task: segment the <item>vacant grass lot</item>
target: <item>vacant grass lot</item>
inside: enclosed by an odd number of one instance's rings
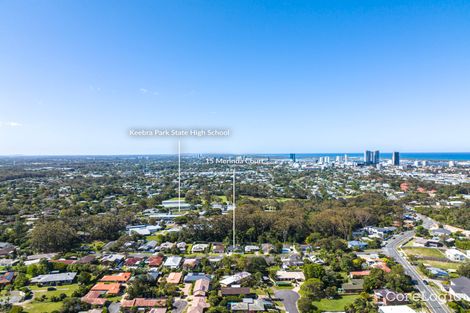
[[[409,247],[404,247],[403,250],[406,254],[410,256],[412,255],[417,257],[421,256],[424,257],[428,257],[445,258],[445,255],[439,250],[435,248],[414,247],[413,248]]]
[[[426,260],[420,263],[423,263],[430,266],[440,268],[446,270],[457,270],[460,264],[456,263],[445,262],[439,261]]]
[[[52,312],[61,308],[63,302],[51,302],[50,299],[53,296],[58,296],[63,293],[70,297],[74,291],[78,289],[78,284],[74,284],[72,285],[56,286],[56,290],[51,291],[47,291],[47,287],[30,286],[30,289],[34,292],[34,297],[32,301],[24,306],[25,311],[29,313],[47,313]],[[48,299],[42,302],[37,300],[43,296],[44,294]]]
[[[319,301],[315,301],[313,304],[321,311],[332,312],[344,312],[344,307],[354,302],[359,296],[360,295],[345,295],[338,299],[323,299]]]

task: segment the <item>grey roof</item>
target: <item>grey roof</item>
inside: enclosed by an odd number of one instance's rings
[[[453,279],[451,282],[452,288],[455,292],[460,293],[467,294],[465,295],[470,296],[470,279],[465,277],[459,277],[461,278]]]
[[[31,280],[32,283],[51,283],[55,282],[72,281],[75,277],[77,273],[75,272],[65,272],[67,273],[48,274],[44,275],[40,275],[33,278]]]

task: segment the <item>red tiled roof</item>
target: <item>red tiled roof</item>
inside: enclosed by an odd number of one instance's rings
[[[349,273],[351,274],[349,275],[354,276],[368,276],[370,273],[370,271],[354,271]]]
[[[148,262],[149,266],[160,266],[162,264],[164,257],[159,255],[157,256],[153,256],[148,258]]]
[[[388,264],[382,263],[378,263],[373,266],[375,268],[376,268],[380,269],[387,273],[388,273],[392,270],[386,265]]]
[[[82,302],[88,303],[92,305],[103,305],[106,303],[107,299],[103,298],[100,298],[100,297],[102,293],[99,291],[90,291],[83,297],[81,299]]]
[[[109,294],[118,294],[120,291],[120,286],[122,286],[118,283],[112,283],[108,284],[101,282],[100,282],[91,288],[92,291],[106,291],[108,295]]]
[[[133,266],[142,261],[142,258],[129,258],[125,261],[125,265],[128,266]]]
[[[125,273],[120,273],[116,275],[106,275],[99,281],[106,282],[126,282],[130,279],[131,275],[131,273],[127,272]]]
[[[132,300],[122,300],[121,302],[121,306],[125,308],[134,307],[165,307],[166,305],[166,299],[150,299],[140,298],[136,298]]]

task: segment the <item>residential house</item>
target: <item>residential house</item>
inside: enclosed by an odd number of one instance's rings
[[[458,262],[462,262],[466,260],[467,258],[465,254],[456,249],[449,249],[445,251],[445,254],[448,259],[452,261]]]
[[[452,235],[451,234],[451,231],[443,228],[439,228],[435,229],[433,229],[429,232],[434,236],[443,237]]]
[[[261,246],[261,250],[262,250],[264,254],[269,254],[274,250],[274,246],[270,243],[263,243]]]
[[[259,246],[251,245],[246,245],[244,249],[245,253],[252,253],[256,252],[260,250]]]
[[[280,270],[276,272],[276,280],[281,281],[292,281],[290,282],[299,281],[303,281],[305,280],[305,276],[303,272],[301,271],[288,271]]]
[[[104,266],[105,265],[113,266],[121,264],[124,260],[125,259],[125,255],[119,254],[111,254],[109,255],[105,255],[101,260],[101,262]]]
[[[137,310],[150,309],[150,308],[159,307],[166,307],[166,299],[152,299],[140,298],[136,298],[132,300],[122,300],[121,303],[121,308],[125,310],[127,310],[133,308],[137,308]]]
[[[438,278],[445,279],[449,277],[449,276],[448,272],[439,268],[433,267],[428,267],[426,268],[433,277]]]
[[[168,267],[172,269],[176,269],[179,268],[182,262],[182,257],[176,256],[169,256],[171,257],[167,257],[166,261],[164,262],[163,266]]]
[[[250,277],[251,275],[250,273],[246,272],[242,272],[229,276],[227,276],[220,280],[220,285],[223,287],[227,287],[232,285],[237,284]]]
[[[128,267],[137,267],[143,263],[143,258],[133,257],[126,259],[124,265]]]
[[[187,270],[191,270],[195,268],[196,267],[198,263],[198,259],[194,258],[188,258],[184,260],[183,265],[183,269]]]
[[[215,253],[224,253],[225,251],[225,246],[221,243],[212,243],[212,252]]]
[[[364,242],[355,240],[353,241],[349,241],[348,244],[348,248],[353,249],[363,250],[367,248],[368,244]]]
[[[197,297],[205,297],[207,293],[209,290],[210,285],[210,281],[206,279],[199,279],[195,281],[193,291],[193,295]]]
[[[100,280],[102,282],[115,282],[124,283],[128,281],[131,277],[131,273],[129,272],[124,272],[114,275],[107,275],[103,276]]]
[[[282,258],[281,260],[283,264],[282,265],[283,268],[286,269],[290,267],[293,267],[302,266],[304,263],[300,254],[294,253]]]
[[[161,255],[155,255],[157,256],[152,256],[147,259],[148,265],[151,267],[159,267],[163,262],[164,257]]]
[[[0,249],[0,258],[3,258],[8,257],[13,255],[16,250],[16,248],[14,247],[5,247]]]
[[[204,253],[208,249],[209,245],[207,244],[194,244],[191,249],[192,253]]]
[[[34,277],[31,279],[31,283],[41,285],[55,285],[68,284],[72,284],[77,274],[76,272],[66,272],[64,273],[57,273],[51,274],[41,275]]]
[[[7,273],[0,274],[0,286],[4,286],[12,283],[14,279],[15,275],[14,272],[5,272]]]
[[[172,284],[179,284],[181,282],[182,276],[183,274],[180,272],[171,272],[166,279],[167,283]]]
[[[245,298],[240,302],[231,303],[231,311],[254,312],[266,311],[265,306],[264,300],[260,299]]]
[[[176,243],[178,244],[176,245],[179,250],[184,253],[185,251],[186,253],[186,249],[187,245],[185,242],[178,242],[180,243]]]
[[[459,277],[461,278],[452,279],[450,282],[449,293],[453,296],[458,300],[461,299],[470,302],[470,279],[466,277]]]
[[[108,283],[98,282],[98,283],[94,285],[91,289],[91,291],[100,291],[104,292],[109,295],[116,295],[120,293],[121,285],[120,283]]]
[[[353,271],[349,273],[349,277],[352,279],[357,278],[362,278],[366,276],[370,275],[370,271],[366,270],[364,271]]]
[[[210,307],[210,305],[211,304],[207,303],[206,297],[194,297],[190,307],[188,308],[187,313],[203,313],[205,309]]]
[[[212,280],[212,277],[209,275],[202,273],[194,273],[190,272],[185,276],[184,281],[186,283],[191,283],[201,279],[204,279],[210,281]]]
[[[144,244],[139,247],[139,250],[144,251],[154,252],[158,244],[157,241],[151,240],[153,241],[148,241],[148,242]]]

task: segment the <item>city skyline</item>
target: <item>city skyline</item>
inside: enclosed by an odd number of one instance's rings
[[[134,2],[125,1],[111,8],[106,2],[29,2],[8,1],[0,3],[0,40],[3,46],[0,61],[0,155],[67,155],[170,154],[176,151],[177,143],[174,138],[133,138],[128,135],[129,129],[136,127],[158,128],[173,127],[211,127],[231,129],[231,136],[224,138],[182,139],[182,151],[194,153],[268,153],[362,151],[372,148],[382,151],[470,151],[469,95],[470,49],[470,3],[434,1],[408,3],[377,1],[352,2],[336,1],[303,1],[292,3],[287,1],[187,2],[141,1],[137,7]]]

